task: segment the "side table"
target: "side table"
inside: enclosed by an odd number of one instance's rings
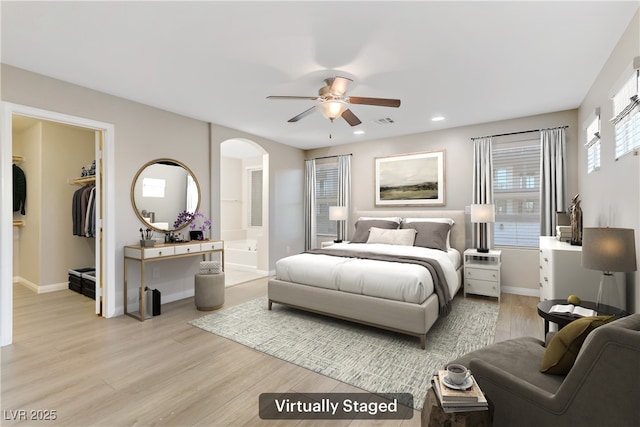
[[[545,338],[549,330],[549,322],[552,322],[558,325],[558,329],[562,328],[580,317],[574,315],[562,313],[551,313],[549,312],[552,306],[558,304],[567,304],[567,301],[562,299],[554,299],[542,301],[538,304],[537,309],[538,314],[544,319],[544,334]],[[617,317],[629,316],[629,313],[608,305],[603,305],[601,310],[598,313],[598,315],[614,315]],[[596,303],[588,301],[581,301],[580,306],[590,309],[596,310]]]
[[[427,393],[424,404],[421,417],[421,427],[438,427],[442,426],[457,427],[490,427],[492,423],[491,417],[492,411],[491,405],[488,410],[481,411],[455,412],[448,413],[443,410],[433,389],[434,388],[430,388]]]

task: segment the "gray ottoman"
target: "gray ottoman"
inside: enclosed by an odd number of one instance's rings
[[[205,311],[210,311],[220,308],[224,304],[225,296],[225,276],[223,272],[218,274],[195,274],[195,304],[198,310]]]

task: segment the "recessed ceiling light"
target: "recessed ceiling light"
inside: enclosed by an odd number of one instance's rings
[[[361,135],[365,133],[365,131],[363,130],[357,130],[352,133],[355,135]]]
[[[446,118],[443,116],[433,116],[431,120],[435,122],[442,121]]]

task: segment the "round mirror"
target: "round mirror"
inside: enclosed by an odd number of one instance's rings
[[[139,218],[147,227],[157,231],[175,231],[184,228],[188,223],[175,228],[174,224],[180,213],[184,211],[192,213],[198,210],[201,196],[199,184],[191,170],[183,164],[173,159],[157,159],[149,162],[140,168],[133,180],[131,190],[131,199],[134,211]]]

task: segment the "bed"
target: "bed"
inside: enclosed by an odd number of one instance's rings
[[[462,257],[465,247],[465,211],[354,211],[357,227],[349,243],[334,244],[329,247],[283,258],[276,263],[276,277],[268,281],[268,307],[270,311],[275,303],[411,335],[420,338],[421,348],[425,348],[426,334],[440,315],[446,315],[450,308],[450,301],[462,285]],[[398,221],[397,230],[393,229],[392,221]],[[451,223],[448,229],[437,224]]]

